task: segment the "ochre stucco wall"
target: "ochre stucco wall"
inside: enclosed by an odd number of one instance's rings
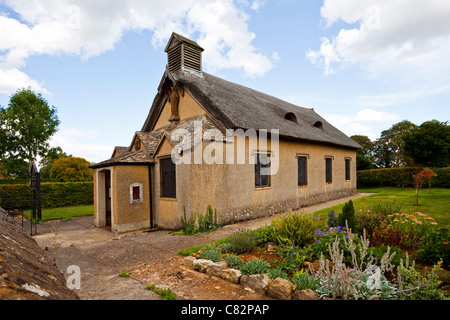
[[[184,119],[196,116],[205,114],[205,111],[186,90],[183,97],[180,93],[179,109],[179,113],[180,119]],[[155,130],[170,124],[169,119],[171,115],[171,106],[169,101],[167,101],[163,109],[155,126]]]
[[[150,200],[149,177],[149,170],[148,166],[115,166],[112,177],[113,207],[114,223],[112,227],[112,231],[122,232],[150,227]],[[142,203],[130,203],[130,186],[135,183],[142,184],[143,191]]]

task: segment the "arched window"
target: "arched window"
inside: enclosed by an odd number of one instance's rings
[[[323,123],[321,121],[317,121],[314,123],[314,127],[321,129],[323,129]]]
[[[295,114],[290,112],[291,113],[287,113],[285,116],[285,120],[286,119],[292,122],[297,123],[297,118]]]

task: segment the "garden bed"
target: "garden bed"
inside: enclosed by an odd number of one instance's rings
[[[448,263],[450,257],[448,243],[449,229],[436,226],[433,218],[421,213],[404,215],[396,212],[370,213],[366,211],[356,214],[351,202],[345,207],[344,212],[338,216],[331,214],[326,224],[321,218],[307,214],[295,213],[276,219],[269,226],[252,231],[243,230],[226,239],[207,245],[188,259],[202,261],[209,260],[217,270],[214,275],[221,277],[224,270],[233,269],[240,272],[246,286],[249,278],[257,278],[268,285],[255,285],[258,288],[264,287],[267,294],[273,281],[290,292],[282,297],[289,299],[293,298],[296,291],[309,290],[315,292],[314,298],[367,299],[406,299],[441,300],[450,298],[450,273]],[[364,229],[357,234],[347,227],[350,221],[354,230]],[[345,221],[347,228],[329,224],[334,222],[341,224]],[[200,270],[207,274],[208,266]],[[413,258],[417,260],[417,264],[412,263]],[[222,264],[221,268],[215,264]]]

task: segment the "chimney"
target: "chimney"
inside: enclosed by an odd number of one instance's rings
[[[168,55],[168,70],[175,73],[179,71],[186,71],[197,75],[202,76],[202,53],[204,49],[200,47],[197,43],[191,40],[176,33],[173,33],[166,47],[165,51]]]

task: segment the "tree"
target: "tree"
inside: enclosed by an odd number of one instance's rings
[[[54,163],[57,159],[69,157],[68,156],[65,152],[64,153],[60,147],[55,147],[57,148],[52,149],[45,158],[40,161],[40,168],[39,172],[40,172],[41,179],[50,179],[51,177],[51,170]]]
[[[79,158],[70,156],[70,157],[61,158],[54,161],[53,165],[51,169],[51,176],[54,178],[59,179],[65,182],[73,182],[92,181],[93,177],[92,169],[89,168],[90,164],[88,161],[83,158]]]
[[[0,148],[0,152],[3,151],[3,156],[23,160],[30,164],[35,161],[38,156],[45,157],[51,149],[49,145],[49,140],[56,132],[60,123],[57,115],[57,111],[54,106],[50,107],[45,99],[38,92],[37,94],[30,89],[23,89],[17,91],[11,98],[7,108],[1,108],[0,113],[0,125],[2,138],[3,138]]]
[[[411,166],[414,162],[404,153],[404,142],[402,137],[405,133],[415,129],[416,125],[407,120],[404,120],[396,124],[395,124],[389,129],[382,132],[380,138],[375,142],[374,149],[374,153],[375,163],[380,167],[388,168],[393,167]]]
[[[405,153],[412,158],[415,164],[428,167],[446,167],[450,162],[450,125],[446,122],[440,122],[435,120],[425,122],[415,129],[405,133],[402,137],[404,144]]]
[[[367,170],[372,169],[374,168],[373,163],[373,158],[374,144],[370,139],[369,137],[362,135],[355,135],[350,137],[352,139],[362,146],[363,148],[358,150],[357,153],[357,170]]]
[[[354,135],[350,137],[352,139],[362,146],[362,149],[357,150],[357,153],[362,155],[367,158],[371,159],[374,147],[374,143],[372,142],[368,136],[360,135]]]

